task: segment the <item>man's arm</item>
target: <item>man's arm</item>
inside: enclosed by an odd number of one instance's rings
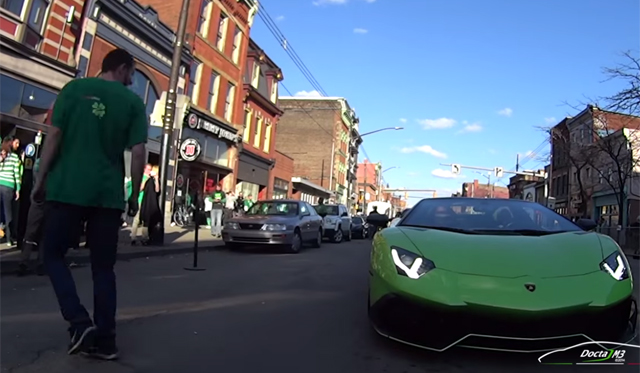
[[[139,196],[146,160],[146,145],[148,134],[148,119],[146,115],[146,110],[143,102],[137,96],[133,108],[129,130],[127,145],[131,150],[131,162],[130,166],[132,183],[132,196]]]
[[[15,190],[16,192],[16,199],[19,198],[19,193],[21,189],[21,182],[23,173],[23,169],[22,162],[18,162],[14,167]]]
[[[45,184],[52,165],[57,157],[59,152],[60,145],[62,137],[62,130],[56,126],[52,126],[48,129],[42,152],[39,167],[39,183],[43,185]]]

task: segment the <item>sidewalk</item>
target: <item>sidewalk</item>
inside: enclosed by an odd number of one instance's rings
[[[156,256],[172,255],[192,252],[194,245],[195,231],[193,227],[184,229],[176,227],[167,226],[165,233],[165,244],[162,246],[132,246],[129,235],[131,230],[127,227],[121,229],[118,251],[118,260],[126,260]],[[16,273],[20,259],[20,251],[15,247],[5,247],[0,248],[0,275],[6,275]],[[213,238],[210,233],[209,229],[202,227],[199,231],[199,251],[207,251],[218,248],[222,248],[224,244],[222,240]],[[83,264],[89,263],[89,250],[82,248],[84,241],[79,250],[70,250],[67,254],[68,263]]]

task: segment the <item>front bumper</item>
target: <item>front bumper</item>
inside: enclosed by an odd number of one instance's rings
[[[222,238],[225,243],[252,244],[267,245],[286,245],[291,244],[294,236],[294,231],[272,231],[250,230],[244,230],[240,229],[236,230],[223,229],[222,234]]]

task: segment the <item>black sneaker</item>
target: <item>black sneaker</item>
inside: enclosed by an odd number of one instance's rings
[[[89,325],[91,326],[78,327],[74,327],[68,328],[71,336],[68,352],[69,355],[77,353],[81,351],[86,350],[94,344],[95,326]]]
[[[115,338],[107,338],[105,339],[96,339],[94,346],[86,351],[83,351],[82,354],[88,357],[98,359],[110,361],[113,360],[117,360],[119,357],[119,352],[115,342]]]

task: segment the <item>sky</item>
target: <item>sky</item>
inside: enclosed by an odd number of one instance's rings
[[[487,183],[487,172],[465,169],[457,176],[441,163],[492,169],[500,166],[507,171],[514,170],[518,153],[522,170],[542,168],[549,148],[542,128],[555,124],[564,117],[574,115],[595,98],[614,93],[623,86],[623,82],[606,82],[601,69],[625,62],[620,53],[630,51],[636,54],[640,48],[640,0],[538,0],[534,1],[484,0],[262,0],[261,4],[284,38],[289,51],[293,49],[328,96],[345,97],[360,117],[360,134],[386,127],[402,126],[403,130],[387,131],[365,136],[359,161],[380,162],[386,171],[383,176],[392,188],[435,189],[440,197],[460,190],[463,182],[477,179]],[[319,94],[308,80],[258,15],[250,35],[283,70],[284,79],[279,96]],[[431,194],[410,193],[410,205]],[[490,178],[500,186],[508,184],[509,174],[501,179]]]

